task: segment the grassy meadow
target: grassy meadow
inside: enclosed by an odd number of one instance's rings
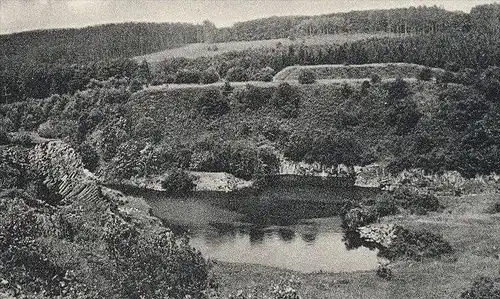
[[[303,37],[294,40],[282,38],[280,39],[260,40],[246,41],[236,41],[212,44],[200,43],[195,43],[180,47],[135,57],[134,59],[139,62],[144,60],[153,65],[166,59],[179,57],[188,58],[196,58],[206,56],[213,56],[232,51],[239,51],[251,49],[266,48],[274,48],[280,45],[284,47],[291,45],[304,44],[311,45],[335,44],[340,45],[349,42],[357,41],[369,38],[386,37],[394,36],[393,34],[387,33],[355,33],[351,34],[343,34]]]

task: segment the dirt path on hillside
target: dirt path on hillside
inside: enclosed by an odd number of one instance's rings
[[[138,92],[151,91],[176,90],[188,89],[205,88],[215,87],[220,88],[224,86],[224,82],[215,82],[217,83],[205,84],[166,84],[154,86],[149,86]],[[276,81],[268,82],[256,81],[234,82],[230,82],[231,87],[243,87],[247,85],[251,85],[259,87],[269,87],[278,86],[279,83],[286,82],[292,85],[300,85],[297,80],[280,80]],[[317,80],[315,84],[330,85],[339,85],[347,83],[347,84],[356,85],[360,84],[365,81],[370,80],[368,77],[363,79],[323,79]],[[411,82],[415,82],[418,80],[414,78],[402,78],[406,81]],[[391,82],[396,79],[383,79],[382,82]]]

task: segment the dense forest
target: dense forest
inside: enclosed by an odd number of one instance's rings
[[[92,80],[105,80],[112,77],[125,79],[130,83],[141,86],[148,83],[156,85],[167,83],[213,83],[223,78],[229,81],[270,81],[276,73],[286,67],[294,65],[349,64],[404,62],[443,68],[451,72],[462,70],[474,73],[492,66],[500,66],[500,33],[480,34],[476,32],[464,33],[450,33],[417,35],[409,37],[370,39],[343,45],[298,45],[265,49],[231,52],[211,57],[202,57],[194,59],[174,58],[163,61],[152,71],[148,63],[144,61],[140,63],[127,59],[116,59],[83,64],[74,64],[40,65],[32,67],[6,70],[0,74],[0,81],[3,87],[0,96],[0,103],[20,101],[30,98],[44,98],[54,94],[63,94],[85,89]]]
[[[302,16],[292,17],[274,17],[237,23],[228,28],[217,28],[209,20],[198,25],[178,23],[134,23],[112,24],[75,29],[65,29],[43,30],[17,33],[0,36],[0,54],[2,65],[19,64],[32,62],[43,63],[74,63],[116,58],[137,56],[190,43],[203,42],[224,42],[236,40],[252,40],[284,38],[307,35],[315,35],[363,32],[367,33],[386,32],[410,35],[423,33],[485,31],[498,31],[498,5],[494,4],[475,7],[470,14],[458,12],[451,12],[435,7],[415,7],[398,9],[359,11],[309,17]]]
[[[195,41],[212,40],[217,36],[216,28],[209,21],[199,26],[183,24],[137,24],[109,25],[79,29],[61,30],[59,34],[51,35],[51,31],[31,32],[2,36],[3,50],[3,61],[0,80],[2,87],[0,102],[10,102],[33,98],[43,98],[53,94],[73,93],[86,87],[92,79],[100,80],[112,77],[127,77],[131,83],[135,77],[142,84],[150,82],[154,84],[171,83],[211,83],[223,77],[231,81],[271,80],[273,75],[287,66],[299,64],[305,65],[326,64],[356,64],[386,62],[406,62],[447,69],[454,71],[467,68],[476,70],[500,65],[500,21],[497,17],[500,5],[487,5],[474,8],[469,15],[458,14],[466,19],[467,26],[461,26],[451,23],[458,15],[434,8],[422,8],[388,11],[375,11],[352,13],[359,20],[367,20],[362,14],[387,15],[416,14],[423,29],[428,23],[426,18],[438,14],[453,15],[448,18],[440,15],[439,22],[449,20],[450,30],[404,29],[417,33],[394,38],[369,39],[341,45],[296,45],[284,47],[277,44],[275,48],[253,49],[194,59],[174,58],[162,62],[154,75],[147,64],[127,61],[127,57]],[[262,26],[267,23],[258,19],[252,29],[269,28],[263,31],[280,31],[281,21],[286,23],[294,18],[274,18],[273,26]],[[108,35],[117,36],[115,31],[120,31],[120,41],[109,43]],[[56,55],[51,55],[51,50],[58,48],[64,50]],[[35,42],[34,47],[20,47],[27,44]],[[36,49],[43,49],[39,56]],[[67,47],[74,49],[65,53]],[[80,45],[84,39],[86,45]],[[409,27],[418,28],[417,24]],[[107,44],[101,48],[100,43]]]
[[[386,32],[402,34],[430,33],[445,32],[450,30],[457,31],[468,31],[472,25],[468,14],[456,12],[451,12],[435,7],[413,7],[400,9],[382,10],[356,11],[309,17],[302,16],[294,17],[274,17],[237,23],[232,27],[218,29],[216,38],[218,42],[234,40],[251,40],[285,38],[295,36],[333,34],[342,33],[365,32],[369,33],[378,32]]]
[[[25,63],[60,64],[70,64],[124,57],[131,57],[197,42],[202,41],[202,27],[197,25],[178,23],[124,23],[122,24],[111,24],[75,29],[61,29],[30,31],[5,35],[0,35],[0,61],[5,68]]]

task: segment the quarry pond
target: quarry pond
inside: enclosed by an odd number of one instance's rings
[[[151,207],[153,214],[161,219],[176,232],[189,234],[191,244],[207,258],[224,262],[256,264],[287,269],[306,273],[313,272],[347,272],[371,270],[376,269],[380,260],[377,256],[377,250],[350,245],[341,229],[341,223],[338,213],[344,198],[359,198],[373,196],[377,191],[372,189],[352,187],[348,188],[302,184],[294,185],[274,185],[259,189],[234,192],[197,192],[185,197],[170,197],[161,192],[141,189],[127,189],[127,193],[144,197]]]

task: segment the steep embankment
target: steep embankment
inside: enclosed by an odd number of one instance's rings
[[[376,74],[383,79],[394,78],[398,77],[405,78],[415,78],[425,67],[417,64],[399,63],[378,63],[376,64],[350,65],[323,65],[301,66],[290,66],[282,70],[274,76],[274,81],[284,81],[297,80],[301,70],[309,70],[315,73],[317,79],[333,79],[337,80],[344,79],[350,79],[354,80],[359,79],[369,79],[372,75]],[[445,72],[444,69],[432,68],[432,76],[435,77]]]
[[[37,144],[29,153],[28,158],[29,167],[39,176],[43,178],[43,183],[51,190],[60,196],[61,202],[58,204],[69,205],[76,205],[86,210],[90,210],[94,213],[104,215],[108,214],[120,217],[126,216],[131,217],[144,224],[149,223],[149,224],[160,223],[154,218],[149,216],[149,208],[147,204],[138,202],[141,199],[133,199],[134,202],[121,200],[122,195],[101,185],[98,178],[93,174],[84,168],[81,158],[71,146],[59,140],[55,140]]]
[[[347,91],[341,84],[291,85],[297,87],[300,97],[297,117],[285,118],[280,115],[280,108],[273,104],[272,97],[278,86],[276,83],[264,83],[254,86],[252,100],[259,102],[259,106],[248,108],[243,106],[241,95],[248,91],[246,84],[231,84],[234,89],[228,99],[230,108],[228,112],[216,118],[208,118],[200,115],[198,101],[208,89],[222,89],[222,85],[210,86],[199,85],[182,88],[172,88],[168,87],[136,93],[126,105],[126,118],[132,127],[136,126],[144,117],[153,118],[148,131],[159,135],[157,139],[169,141],[193,142],[203,137],[222,137],[226,140],[244,139],[250,141],[274,143],[274,138],[265,135],[275,134],[277,139],[281,133],[290,134],[323,130],[328,131],[333,127],[344,126],[353,128],[370,120],[371,115],[361,114],[367,107],[375,109],[385,109],[385,88],[381,85],[374,86],[354,100],[351,96],[360,88],[360,84],[352,83]],[[436,107],[438,95],[444,88],[431,82],[409,82],[410,93],[409,99],[417,104],[419,109],[425,113]],[[368,142],[387,132],[368,127],[359,131],[360,138],[366,137]],[[360,117],[357,121],[349,117]]]
[[[79,202],[88,206],[92,206],[97,207],[103,205],[101,208],[106,209],[109,207],[103,197],[95,176],[84,168],[81,159],[70,146],[60,141],[51,141],[37,145],[30,151],[29,158],[30,166],[38,174],[44,178],[43,183],[50,189],[55,191],[68,203],[75,202]]]

